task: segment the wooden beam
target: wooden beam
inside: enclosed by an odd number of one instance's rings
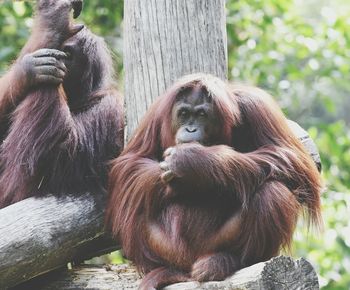
[[[207,283],[192,282],[178,283],[166,287],[162,290],[195,290],[200,289],[253,290],[287,289],[291,290],[302,289],[312,290],[319,289],[318,278],[316,273],[311,264],[305,259],[294,260],[290,257],[280,256],[263,263],[259,263],[241,270],[236,273],[232,276],[223,281],[205,282]],[[118,266],[105,267],[99,266],[83,266],[77,267],[71,270],[62,271],[59,273],[52,274],[44,280],[37,280],[12,290],[70,290],[97,289],[101,290],[114,289],[121,289],[136,290],[142,278],[137,273],[133,267],[126,265],[120,265]]]
[[[104,233],[104,218],[105,196],[87,193],[79,196],[72,196],[56,197],[51,195],[39,198],[29,198],[0,210],[0,289],[5,289],[57,268],[66,267],[67,263],[74,261],[79,262],[92,257],[113,251],[118,246]]]

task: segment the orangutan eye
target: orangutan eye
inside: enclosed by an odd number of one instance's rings
[[[178,116],[179,114],[179,117],[183,118],[187,117],[189,113],[187,109],[182,109],[180,110]]]
[[[197,111],[197,115],[201,117],[206,117],[207,116],[207,112],[206,114],[205,110],[201,109],[202,110]]]

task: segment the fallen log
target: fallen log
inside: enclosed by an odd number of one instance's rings
[[[311,264],[303,258],[295,260],[290,257],[280,256],[265,262],[259,263],[243,269],[239,271],[232,276],[223,281],[205,282],[206,283],[192,282],[178,283],[166,287],[162,290],[180,290],[214,289],[237,290],[264,290],[277,289],[300,290],[304,289],[310,290],[319,289],[318,278],[316,273]],[[134,267],[125,264],[114,266],[97,266],[85,265],[77,267],[57,273],[51,273],[47,276],[31,282],[13,290],[81,290],[85,289],[94,290],[109,290],[116,289],[121,290],[126,289],[130,290],[134,289],[136,290],[141,280]]]
[[[104,218],[105,196],[88,193],[78,196],[69,195],[62,197],[48,196],[36,198],[29,198],[0,210],[0,289],[6,289],[44,273],[66,266],[68,262],[77,262],[110,252],[118,247],[104,231]]]

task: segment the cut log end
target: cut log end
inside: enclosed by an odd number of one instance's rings
[[[310,263],[306,259],[302,258],[296,261],[289,257],[279,256],[281,257],[274,258],[267,262],[262,273],[262,277],[263,285],[264,289],[319,289],[318,277],[314,269]]]

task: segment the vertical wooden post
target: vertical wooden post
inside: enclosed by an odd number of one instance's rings
[[[124,10],[124,46],[125,96],[127,115],[127,135],[129,136],[137,126],[140,120],[155,98],[164,92],[168,86],[178,78],[185,74],[197,72],[211,73],[221,78],[227,78],[227,47],[225,1],[226,0],[126,0]]]

